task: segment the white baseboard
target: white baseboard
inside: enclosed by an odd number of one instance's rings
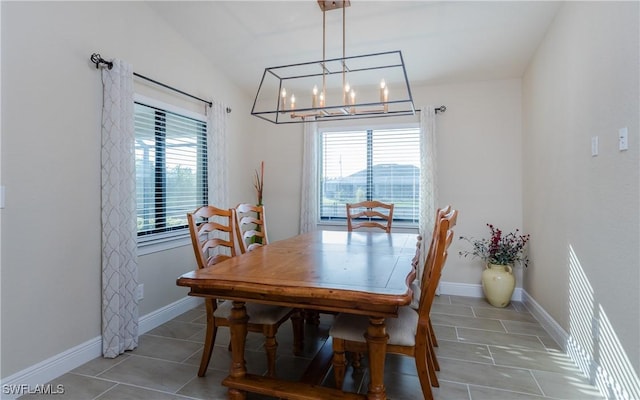
[[[524,290],[523,302],[525,306],[542,326],[547,333],[559,344],[564,351],[567,351],[567,346],[569,335],[539,304]]]
[[[29,367],[1,380],[0,398],[8,400],[18,398],[22,393],[6,393],[12,389],[21,390],[25,388],[34,388],[38,385],[44,384],[78,367],[102,354],[102,338],[98,336],[83,343]],[[143,334],[189,310],[193,309],[202,303],[203,299],[188,296],[139,318],[139,334]]]
[[[143,334],[196,307],[203,303],[203,298],[188,296],[177,301],[143,316],[139,318],[139,334]]]
[[[439,285],[439,295],[450,295],[470,297],[475,297],[479,298],[484,296],[481,284],[473,284],[450,282],[441,281]],[[516,287],[511,298],[512,301],[522,301],[523,297],[523,289],[519,287]]]
[[[102,342],[101,337],[96,337],[81,344],[49,358],[3,379],[1,393],[0,395],[2,399],[14,399],[24,394],[19,392],[15,393],[6,393],[14,391],[12,389],[25,391],[24,386],[32,388],[50,381],[69,371],[70,371],[102,354]]]

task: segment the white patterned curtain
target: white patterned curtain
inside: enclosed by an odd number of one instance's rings
[[[226,106],[220,102],[214,101],[208,119],[207,141],[208,145],[207,153],[208,157],[208,182],[209,204],[223,209],[229,207],[228,200],[228,161],[227,157],[228,153],[227,145],[228,115],[226,111]]]
[[[412,306],[417,307],[420,296],[420,282],[422,277],[424,264],[426,256],[429,246],[435,221],[435,215],[437,198],[436,165],[436,115],[434,106],[421,107],[420,120],[420,132],[421,136],[420,145],[420,200],[419,233],[422,237],[422,245],[420,251],[420,260],[418,268],[418,275],[412,286],[414,293],[414,299]]]
[[[303,156],[303,162],[301,196],[300,233],[305,233],[317,229],[318,214],[317,205],[318,201],[317,197],[318,189],[318,164],[317,160],[318,154],[317,148],[318,144],[317,123],[315,122],[304,123]]]
[[[135,158],[135,136],[133,118],[133,73],[132,66],[120,60],[114,60],[112,70],[102,68],[103,96],[102,127],[101,177],[102,265],[102,340],[104,357],[113,358],[126,351],[136,348],[138,344],[138,306],[135,294],[138,283],[137,245]]]

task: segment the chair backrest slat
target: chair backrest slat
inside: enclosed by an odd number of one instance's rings
[[[235,208],[236,222],[236,234],[239,247],[241,254],[247,252],[264,245],[268,244],[265,208],[263,205],[240,204]]]
[[[352,231],[356,229],[368,227],[369,228],[378,228],[390,233],[393,219],[394,204],[390,204],[377,201],[364,201],[357,203],[347,203],[346,207],[347,223],[348,231]]]
[[[234,225],[233,218],[233,211],[228,209],[222,209],[212,206],[203,206],[188,214],[187,217],[190,235],[198,268],[204,268],[215,264],[236,255],[233,229]]]

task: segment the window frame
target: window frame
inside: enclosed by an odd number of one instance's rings
[[[347,227],[346,217],[342,218],[323,219],[321,215],[321,200],[323,192],[321,186],[322,185],[323,163],[322,134],[329,133],[355,131],[373,131],[403,129],[416,129],[419,133],[421,128],[419,122],[412,122],[409,123],[366,124],[368,125],[359,124],[349,125],[333,125],[325,127],[318,126],[316,139],[317,141],[317,149],[316,153],[317,159],[317,196],[316,200],[317,206],[317,226],[334,227]],[[402,230],[412,231],[419,228],[419,221],[413,222],[398,220],[394,218],[393,227]],[[421,133],[419,140],[424,140]]]
[[[138,255],[143,255],[191,244],[188,226],[174,228],[160,232],[148,233],[140,235],[137,231],[137,239]],[[157,99],[145,96],[138,93],[134,93],[134,103],[138,103],[189,118],[197,120],[205,124],[207,130],[209,122],[206,115],[192,111],[161,101]],[[208,176],[202,179],[208,180]],[[206,198],[205,204],[209,201]],[[205,193],[205,198],[209,195]]]

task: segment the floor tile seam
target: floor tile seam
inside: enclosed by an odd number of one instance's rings
[[[103,391],[99,394],[93,397],[93,400],[97,400],[98,399],[105,394],[112,390],[116,387],[122,383],[115,381],[113,381],[114,385],[111,386]]]
[[[200,377],[196,375],[190,378],[190,379],[177,389],[175,394],[178,395],[179,395],[180,390],[184,389],[187,385],[194,381],[194,379],[200,378]]]
[[[531,336],[535,336],[539,338],[540,338],[540,335],[538,334],[517,332],[511,332],[507,330],[506,334],[507,333],[509,334],[520,335]]]
[[[541,340],[539,336],[540,335],[533,335],[517,333],[504,332],[488,330],[484,329],[468,327],[461,326],[456,328],[459,328],[480,331],[497,333],[501,333],[509,335],[518,336],[523,336],[528,338],[533,337],[535,337],[541,345],[545,348],[547,347]]]
[[[125,361],[132,355],[131,353],[127,352],[120,355],[127,355],[124,357],[122,357],[122,359],[112,365],[111,365],[106,369],[102,371],[95,375],[81,374],[81,373],[69,371],[69,373],[73,373],[79,375],[92,377],[96,377],[106,372]],[[101,356],[97,358],[104,358]]]
[[[507,332],[489,331],[483,329],[479,329],[455,326],[456,334],[456,338],[455,342],[459,343],[463,343],[479,345],[486,346],[500,346],[496,344],[477,342],[468,340],[460,339],[460,333],[457,328],[469,329],[480,330],[487,332],[501,333],[505,333]],[[526,349],[532,350],[536,350],[538,348],[532,347],[526,347],[519,345]],[[543,344],[541,345],[545,350],[548,347]],[[453,339],[448,341],[453,342]],[[522,335],[525,336],[531,336],[529,335]],[[540,339],[538,336],[538,342]],[[544,351],[543,349],[538,351]],[[446,340],[445,338],[441,340]]]
[[[471,344],[475,345],[492,346],[500,346],[500,345],[489,343],[472,341],[464,340],[460,340],[457,342],[462,343]],[[538,348],[532,347],[525,347],[521,345],[517,345],[522,349],[530,350],[534,351]],[[543,350],[538,350],[543,352],[545,351]]]
[[[179,338],[168,336],[158,335],[156,334],[146,333],[142,336],[151,336],[149,337],[168,339],[182,341],[182,342],[197,343],[202,343],[189,338],[197,334],[192,335],[188,338]]]
[[[493,364],[493,359],[486,362],[476,360],[472,360],[461,358],[460,358],[453,356],[447,356],[442,354],[438,354],[437,356],[438,360],[442,359],[449,360],[467,362],[473,362],[479,364],[490,365],[495,366],[494,362]]]
[[[503,320],[499,320],[499,322],[502,327],[506,333],[509,333],[507,327],[505,325]]]
[[[191,364],[187,364],[187,361],[193,357],[203,349],[201,349],[199,348],[191,353],[181,361],[179,362],[182,364],[193,365]],[[212,355],[213,357],[213,353],[212,351]],[[196,364],[199,365],[199,364],[200,363]]]
[[[562,372],[555,370],[551,370],[519,366],[515,365],[511,365],[500,363],[495,363],[495,366],[499,367],[514,368],[527,370],[535,377],[534,372],[539,372],[545,374],[556,374],[565,377],[572,377],[572,371]],[[578,373],[577,367],[575,373]],[[537,379],[536,382],[537,384]]]
[[[457,340],[439,339],[439,342],[446,342],[462,344],[469,344],[475,346],[485,347],[490,354],[491,355],[488,344],[476,343],[468,342],[464,342]],[[436,346],[436,351],[439,347],[440,346]],[[442,357],[446,357],[443,354]],[[439,355],[437,354],[437,356],[441,356]]]
[[[445,315],[457,317],[460,317],[477,318],[473,315],[465,314],[461,314],[449,312],[445,310],[441,311],[435,310],[432,309],[430,313],[431,314]]]
[[[541,350],[536,348],[530,348],[524,349],[528,352],[531,352],[549,355],[551,356],[560,355],[566,357],[567,361],[571,361],[573,365],[574,364],[575,364],[567,353],[553,349],[548,349],[545,345],[545,349]],[[505,345],[488,344],[489,347],[498,347],[496,348],[505,347],[507,346]]]
[[[531,368],[514,366],[502,365],[497,365],[489,364],[473,360],[461,360],[453,358],[443,356],[442,358],[444,359],[448,359],[456,361],[463,361],[469,363],[485,365],[490,365],[496,367],[516,370],[525,371],[529,373],[529,374],[533,376],[533,370]],[[556,373],[558,372],[554,372],[539,370],[541,372],[548,373]]]
[[[472,306],[471,308],[473,317],[475,318],[479,318],[475,309],[476,308]]]
[[[96,379],[102,381],[117,384],[121,382],[119,381],[107,378],[97,375],[90,375],[74,372],[68,372],[68,374],[75,375],[83,377]]]
[[[430,312],[433,313],[440,315],[449,316],[456,318],[460,317],[472,320],[493,321],[502,321],[498,318],[493,318],[481,317],[465,315],[460,315],[448,313],[440,313],[433,311]]]
[[[533,370],[529,369],[529,372],[533,379],[536,385],[539,389],[543,395],[545,398],[546,396],[546,395],[534,373],[533,374]],[[547,372],[549,371],[545,371],[543,372]],[[562,373],[561,375],[563,375]]]
[[[200,400],[200,399],[189,396],[181,395],[176,392],[161,390],[153,387],[138,385],[140,384],[135,384],[127,382],[118,382],[118,385],[115,385],[112,389],[119,385],[126,386],[134,387],[134,388],[146,390],[154,392],[181,397],[188,399]]]
[[[510,393],[519,394],[530,396],[536,396],[540,398],[541,399],[545,399],[549,398],[547,397],[543,394],[538,394],[520,391],[511,390],[502,388],[500,388],[493,386],[481,385],[469,383],[470,384],[466,384],[469,386],[469,390],[470,392],[473,387],[480,388],[484,388],[497,390]],[[540,393],[545,393],[541,391]],[[537,386],[537,381],[536,384]]]
[[[470,386],[469,384],[465,384],[467,391],[467,395],[469,400],[472,400]]]
[[[488,351],[490,356],[493,363],[493,365],[497,365],[496,362],[495,358],[492,351],[491,350],[491,346],[489,345],[487,345],[487,351]]]
[[[131,354],[130,357],[136,357],[150,360],[167,362],[170,363],[180,365],[184,365],[189,366],[193,364],[186,364],[182,362],[178,361],[165,359],[146,355],[135,354]],[[101,375],[106,372],[108,371],[104,371]]]
[[[432,322],[433,327],[438,326],[446,327],[463,328],[480,330],[488,332],[503,333],[507,333],[509,332],[492,330],[485,329],[468,327],[464,326],[456,325],[450,325],[438,323],[434,323]]]
[[[492,317],[487,317],[479,316],[475,318],[482,319],[488,319],[497,320],[501,322],[505,321],[510,322],[516,322],[532,324],[539,324],[535,319],[532,323],[532,321],[519,319],[508,318],[500,316]]]

